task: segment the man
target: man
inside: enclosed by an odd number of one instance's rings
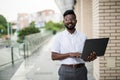
[[[85,41],[87,37],[86,36],[86,35],[78,31],[77,31],[75,27],[77,22],[76,17],[76,16],[73,10],[67,10],[63,15],[63,21],[64,25],[66,28],[65,30],[55,35],[52,48],[52,56],[51,54],[52,60],[59,60],[61,64],[61,65],[58,72],[59,76],[59,80],[87,80],[87,69],[85,65],[85,61],[94,61],[92,60],[96,59],[96,57],[95,52],[94,52],[90,54],[92,55],[88,56],[87,60],[85,60],[81,59],[82,52],[84,44]]]

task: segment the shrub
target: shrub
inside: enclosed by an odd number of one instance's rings
[[[40,30],[38,28],[34,27],[27,27],[25,28],[21,30],[20,30],[18,35],[19,37],[22,36],[30,35],[31,34],[40,32]]]
[[[28,35],[40,32],[39,28],[36,28],[34,22],[31,22],[30,26],[27,27],[22,29],[23,30],[18,31],[18,38],[19,36],[18,42],[21,42],[19,43],[23,42],[24,39],[26,35]]]
[[[64,29],[63,23],[55,23],[51,21],[50,21],[46,23],[45,22],[45,26],[46,30],[52,31],[53,33],[54,34],[59,31],[63,29]]]

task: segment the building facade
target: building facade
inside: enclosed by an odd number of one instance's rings
[[[92,5],[93,11],[92,9],[93,13],[92,12],[93,16],[93,37],[108,37],[110,38],[108,46],[104,57],[101,57],[97,59],[94,63],[94,73],[96,80],[120,80],[120,0],[92,0]]]
[[[22,29],[29,26],[29,25],[33,20],[35,23],[36,27],[42,27],[46,24],[44,23],[50,21],[56,22],[60,22],[61,21],[61,17],[60,19],[61,15],[60,14],[55,12],[56,11],[49,9],[45,9],[47,10],[44,10],[37,12],[33,14],[23,13],[19,13],[18,16],[17,21],[17,25],[19,29]]]

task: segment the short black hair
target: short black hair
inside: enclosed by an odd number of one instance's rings
[[[66,10],[63,15],[63,17],[64,17],[69,14],[73,14],[76,18],[76,15],[74,11],[72,10]]]

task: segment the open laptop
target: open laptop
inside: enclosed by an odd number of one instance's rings
[[[84,59],[88,59],[87,58],[90,54],[91,53],[94,51],[95,53],[96,51],[96,55],[99,56],[104,56],[105,52],[109,39],[110,38],[98,38],[94,39],[87,39],[85,42],[83,50],[82,57],[80,58]]]

